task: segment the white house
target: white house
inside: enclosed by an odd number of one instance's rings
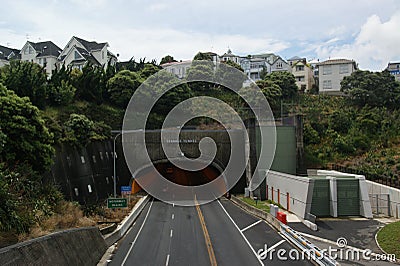
[[[319,75],[319,93],[323,94],[338,95],[342,95],[341,91],[340,93],[341,86],[340,84],[344,77],[349,76],[357,70],[357,65],[355,61],[346,59],[334,59],[328,60],[317,64]]]
[[[117,57],[108,50],[109,44],[106,42],[102,43],[98,43],[94,41],[87,41],[83,39],[73,36],[62,51],[58,58],[62,65],[69,66],[75,68],[82,69],[85,64],[90,63],[96,66],[101,66],[105,68],[109,65],[115,65],[117,61]]]
[[[400,62],[389,62],[387,67],[386,70],[390,72],[395,78],[398,81],[400,81]]]
[[[220,57],[220,61],[227,62],[227,61],[231,61],[239,65],[240,65],[241,57],[237,55],[234,55],[230,49],[228,49],[228,51],[226,53],[221,56]]]
[[[20,52],[22,62],[23,61],[27,61],[36,63],[43,67],[46,71],[47,75],[50,77],[52,73],[58,66],[58,59],[57,59],[61,52],[61,48],[60,48],[51,41],[47,41],[35,43],[33,42],[27,41],[23,47]]]
[[[174,62],[166,63],[161,65],[161,67],[165,69],[169,72],[175,75],[179,78],[181,79],[186,77],[188,69],[189,69],[192,63],[192,60],[185,60],[187,61]]]
[[[8,65],[10,60],[16,60],[20,59],[20,50],[7,47],[3,46],[0,45],[0,67],[7,65]]]

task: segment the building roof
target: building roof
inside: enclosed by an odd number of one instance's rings
[[[344,64],[355,64],[355,61],[354,60],[342,59],[329,59],[331,60],[327,60],[319,63],[316,65],[327,65]]]
[[[3,46],[0,45],[0,59],[6,60],[15,59],[19,59],[20,57],[20,50]]]
[[[85,60],[95,65],[101,65],[95,57],[85,49],[79,47],[75,47],[79,53],[83,56]],[[78,60],[73,60],[72,63],[75,62],[77,62],[83,59],[76,59]]]
[[[165,63],[160,66],[164,68],[165,68],[170,66],[184,64],[189,64],[193,61],[191,60],[184,60],[186,61],[173,62]]]
[[[295,56],[289,59],[287,60],[289,61],[293,61],[302,60],[305,58],[301,58],[297,56]]]
[[[98,43],[94,41],[87,41],[81,38],[74,36],[74,38],[84,46],[87,51],[92,52],[90,51],[100,50],[106,45],[108,44],[106,43]]]
[[[58,57],[63,49],[60,48],[52,42],[50,41],[38,42],[36,43],[28,41],[28,42],[35,50],[38,54],[37,57],[49,56],[53,56]]]

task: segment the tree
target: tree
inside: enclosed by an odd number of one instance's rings
[[[65,106],[73,102],[74,96],[75,96],[76,88],[73,86],[67,81],[61,80],[61,81],[60,85],[52,85],[54,84],[49,85],[48,98],[48,100],[51,105],[60,106]]]
[[[271,81],[280,87],[282,91],[282,98],[286,100],[293,99],[298,96],[298,88],[296,84],[295,77],[291,73],[284,71],[280,71],[278,72],[273,72],[270,74],[266,75],[265,80]]]
[[[0,124],[0,128],[3,135],[3,144],[0,155],[0,162],[4,162],[10,165],[25,163],[31,165],[33,170],[40,172],[48,170],[52,162],[52,158],[54,151],[52,147],[52,136],[48,131],[37,107],[33,106],[27,97],[22,98],[18,96],[12,91],[7,89],[0,83],[0,110],[2,110]]]
[[[35,63],[22,61],[11,61],[9,65],[4,66],[1,70],[1,81],[9,90],[13,90],[18,96],[22,97],[26,96],[29,97],[32,103],[40,108],[44,108],[46,104],[47,96],[47,78],[44,69]]]
[[[85,146],[90,140],[93,134],[94,127],[94,123],[84,115],[76,114],[71,114],[68,120],[65,124],[65,132],[66,138],[64,139],[74,145],[81,146]]]
[[[119,72],[107,82],[107,89],[110,99],[111,103],[112,103],[119,107],[126,108],[127,105],[132,96],[135,91],[141,84],[144,80],[140,75],[134,72],[127,70],[123,70]]]
[[[81,100],[85,100],[90,102],[94,102],[98,104],[103,103],[105,97],[106,91],[106,79],[104,69],[101,67],[94,66],[90,64],[86,64],[83,68],[81,74],[75,76],[73,84],[77,89],[76,94],[77,98]]]
[[[209,80],[213,81],[214,77],[214,73],[213,64],[211,61],[201,60],[203,61],[194,61],[190,67],[187,72],[187,78],[190,82],[189,86],[190,86],[193,91],[196,95],[200,95],[206,93],[210,93],[216,86],[210,82],[206,82],[203,80]]]
[[[278,101],[281,99],[282,95],[282,91],[281,87],[272,81],[268,80],[261,80],[256,82],[257,85],[261,90],[266,98],[272,109],[276,109],[280,102]]]
[[[146,63],[143,68],[144,69],[141,69],[139,73],[140,75],[143,79],[147,79],[147,78],[161,70],[161,67],[155,65],[150,63]]]
[[[397,109],[400,103],[400,83],[396,81],[394,77],[387,71],[379,72],[361,71],[359,70],[344,78],[341,83],[341,89],[345,94],[349,95],[349,100],[355,105],[361,107],[368,105],[372,107],[386,107],[390,109]]]
[[[193,60],[199,60],[212,61],[212,58],[210,54],[209,53],[205,53],[199,52],[195,55]]]
[[[166,63],[177,62],[174,58],[174,57],[170,55],[167,55],[161,59],[160,64],[161,65]]]

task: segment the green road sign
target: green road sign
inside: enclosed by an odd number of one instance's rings
[[[127,199],[125,198],[108,198],[107,203],[107,207],[110,208],[127,208]]]

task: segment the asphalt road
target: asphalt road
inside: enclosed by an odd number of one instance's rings
[[[198,210],[194,207],[184,207],[171,205],[155,200],[149,202],[138,219],[123,240],[119,243],[117,251],[109,265],[212,265],[209,247],[210,246],[217,265],[284,265],[288,264],[295,265],[313,265],[308,261],[287,261],[278,259],[275,253],[261,261],[257,258],[256,254],[259,249],[270,248],[274,246],[274,250],[283,249],[289,252],[293,247],[267,224],[248,214],[226,199],[223,199],[199,206],[201,211],[209,238],[209,243],[207,243]]]
[[[153,199],[148,203],[134,224],[123,239],[118,244],[118,248],[109,265],[288,265],[313,265],[308,261],[291,261],[284,260],[284,256],[279,259],[277,255],[278,248],[287,253],[295,248],[263,221],[247,213],[228,200],[223,198],[204,205],[187,207],[172,205]],[[181,172],[174,172],[180,183],[193,184],[193,177]],[[256,253],[261,249],[269,249],[269,254],[260,260]]]

